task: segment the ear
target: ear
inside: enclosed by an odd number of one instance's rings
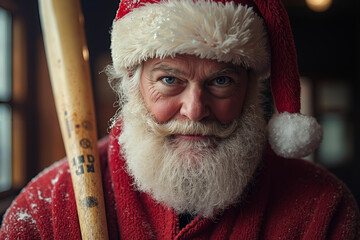
[[[133,70],[132,72],[130,67],[127,67],[128,77],[129,79],[133,77]]]
[[[141,66],[143,65],[138,65],[135,67],[127,67],[126,69],[126,73],[123,74],[127,74],[126,79],[123,79],[127,81],[128,89],[130,91],[129,94],[134,95],[142,95],[141,84],[142,68]]]

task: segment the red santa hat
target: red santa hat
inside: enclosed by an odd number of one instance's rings
[[[280,0],[122,0],[116,15],[111,34],[111,45],[112,57],[115,70],[119,72],[124,72],[150,58],[159,57],[173,57],[177,54],[188,54],[243,66],[251,70],[258,80],[270,79],[271,89],[278,114],[273,115],[268,124],[268,140],[273,150],[280,156],[290,158],[299,158],[310,154],[317,148],[322,138],[321,128],[314,118],[300,114],[300,81],[298,69],[296,52],[288,16]]]

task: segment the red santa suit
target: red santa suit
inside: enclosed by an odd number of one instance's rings
[[[296,58],[296,53],[288,17],[280,0],[230,0],[196,1],[122,0],[112,30],[112,55],[114,68],[122,81],[126,81],[129,76],[128,70],[140,64],[148,58],[171,56],[178,54],[190,54],[246,67],[257,82],[261,82],[269,79],[276,108],[279,113],[273,117],[268,126],[269,143],[277,155],[269,148],[264,152],[263,161],[240,201],[212,219],[198,216],[181,229],[177,213],[163,205],[156,202],[147,194],[134,190],[132,178],[127,174],[125,164],[117,139],[120,130],[115,126],[109,138],[100,142],[100,153],[108,229],[110,239],[337,239],[360,239],[359,210],[352,196],[346,186],[325,170],[314,164],[301,160],[285,159],[300,157],[314,151],[321,139],[321,130],[314,119],[300,114],[300,84]],[[27,186],[16,199],[6,213],[0,232],[0,239],[81,239],[71,178],[67,161],[63,160],[44,171]]]
[[[345,185],[332,175],[317,165],[301,160],[291,160],[278,157],[269,150],[265,153],[263,162],[248,189],[242,199],[237,205],[231,206],[213,219],[209,219],[198,216],[182,229],[179,228],[179,218],[177,213],[154,201],[149,195],[134,190],[132,178],[128,175],[124,167],[125,162],[119,153],[120,148],[116,137],[120,131],[116,126],[108,138],[100,141],[100,153],[108,227],[110,239],[337,239],[359,239],[359,211],[353,197]],[[45,170],[29,183],[13,203],[5,215],[0,233],[0,239],[81,239],[74,195],[68,164],[67,160],[62,160]]]

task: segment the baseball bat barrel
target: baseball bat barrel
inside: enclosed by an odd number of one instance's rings
[[[108,235],[99,158],[93,96],[88,58],[88,52],[83,24],[83,17],[79,0],[39,0],[39,9],[47,60],[57,113],[70,169],[82,239],[108,239]]]

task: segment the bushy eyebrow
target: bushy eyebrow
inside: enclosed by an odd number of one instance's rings
[[[227,67],[223,68],[216,70],[212,72],[208,75],[209,78],[214,77],[225,75],[232,74],[240,75],[240,73],[241,70],[237,69],[239,68],[232,67]]]
[[[164,64],[158,63],[160,64],[155,64],[155,67],[151,70],[151,74],[152,73],[156,71],[161,71],[166,73],[172,76],[187,77],[188,75],[187,73],[180,70]],[[240,72],[241,70],[235,67],[231,67],[227,66],[226,67],[214,70],[214,71],[209,74],[208,74],[207,78],[210,78],[225,75],[231,74],[235,74],[240,75]]]
[[[155,66],[150,72],[152,73],[157,71],[161,71],[166,73],[172,76],[186,77],[187,76],[186,72],[181,71],[165,64],[155,64],[156,68]]]

